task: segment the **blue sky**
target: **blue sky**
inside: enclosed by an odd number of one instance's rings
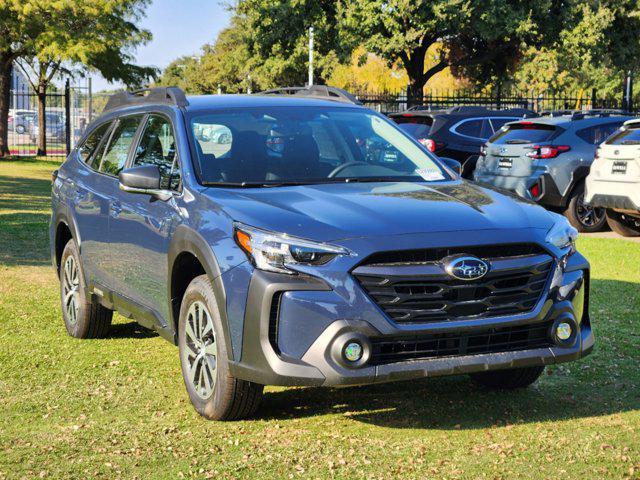
[[[227,26],[229,18],[229,14],[218,0],[153,0],[152,4],[147,8],[147,17],[141,22],[141,26],[151,31],[154,39],[147,45],[138,49],[136,53],[136,63],[143,65],[150,65],[162,68],[166,67],[171,61],[180,56],[197,54],[203,44],[214,41],[220,30]],[[99,76],[93,75],[93,91],[115,88]]]

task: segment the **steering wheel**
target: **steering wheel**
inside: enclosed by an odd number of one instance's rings
[[[360,161],[351,161],[353,162],[348,162],[339,166],[334,169],[329,173],[327,178],[333,178],[337,176],[338,174],[344,170],[353,166],[364,165],[369,165],[368,163]]]

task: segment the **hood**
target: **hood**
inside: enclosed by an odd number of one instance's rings
[[[234,220],[256,227],[318,241],[331,241],[350,238],[453,231],[460,232],[492,229],[551,228],[554,219],[546,210],[530,202],[520,200],[508,193],[482,187],[463,180],[434,184],[423,184],[403,182],[361,183],[343,183],[251,189],[229,189],[209,188],[205,191],[213,200],[222,204],[224,209]]]

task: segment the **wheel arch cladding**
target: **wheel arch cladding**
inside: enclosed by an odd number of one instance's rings
[[[73,235],[70,228],[65,221],[59,221],[56,227],[54,244],[55,262],[56,271],[59,273],[60,271],[60,264],[62,256],[63,251],[65,247],[69,240],[73,239]]]
[[[181,224],[175,231],[168,252],[168,264],[169,280],[168,285],[169,313],[171,317],[169,323],[173,330],[174,342],[177,346],[178,338],[178,328],[180,305],[185,291],[191,281],[196,277],[203,274],[207,275],[214,291],[217,305],[223,327],[223,335],[228,353],[232,352],[226,308],[226,296],[224,286],[220,278],[221,272],[215,255],[203,237],[193,230]]]

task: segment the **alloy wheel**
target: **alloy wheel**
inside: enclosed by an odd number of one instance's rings
[[[63,271],[62,291],[64,308],[67,315],[68,322],[72,325],[76,324],[78,320],[79,302],[79,277],[78,266],[73,256],[69,256],[65,261]]]
[[[189,308],[185,324],[185,357],[189,380],[196,393],[203,399],[208,399],[213,392],[216,384],[217,370],[217,344],[211,315],[205,304],[201,301],[194,301]]]
[[[581,224],[587,227],[593,227],[603,222],[605,215],[605,209],[601,208],[595,208],[586,204],[584,201],[584,195],[582,192],[578,198],[576,204],[576,215]]]

